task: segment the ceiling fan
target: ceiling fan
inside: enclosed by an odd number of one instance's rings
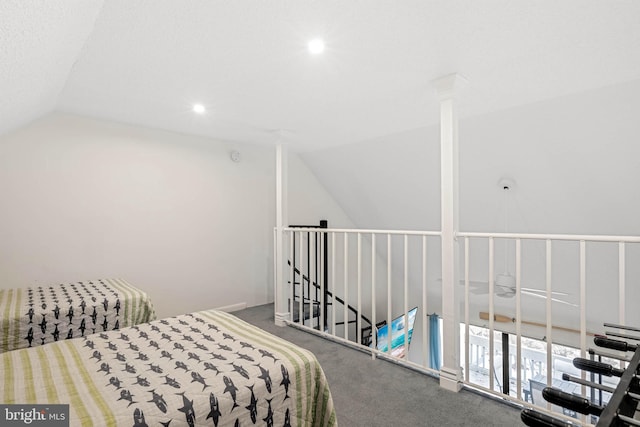
[[[504,273],[496,275],[494,279],[494,295],[508,299],[516,295],[516,277],[511,274],[508,270],[508,240],[504,239],[505,245],[504,250],[505,254],[504,269]],[[508,196],[509,192],[514,186],[514,181],[504,178],[499,181],[499,187],[503,190],[504,194],[505,226],[505,233],[508,233]],[[472,294],[487,294],[489,291],[489,282],[475,281],[469,281]],[[546,290],[520,286],[521,294],[544,299],[548,298]],[[552,291],[550,299],[554,302],[576,307],[578,305],[559,298],[561,296],[569,296],[568,293]],[[464,285],[464,279],[460,282]]]
[[[516,292],[516,278],[508,272],[496,275],[494,282],[494,294],[499,297],[508,298],[515,296]],[[473,281],[469,280],[470,292],[477,295],[489,293],[489,282],[477,281]],[[547,299],[546,290],[520,286],[521,295],[527,295],[533,297]],[[576,306],[578,305],[564,300],[557,297],[570,295],[568,293],[552,291],[551,294],[551,301],[571,306]],[[464,279],[460,282],[464,285]]]

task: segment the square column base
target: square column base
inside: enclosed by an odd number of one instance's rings
[[[289,312],[286,312],[282,313],[275,313],[275,325],[278,326],[282,327],[287,325],[286,321],[290,319],[290,314]]]
[[[461,374],[460,370],[451,370],[446,368],[442,368],[440,372],[440,386],[445,389],[450,391],[457,392],[461,391],[462,385],[461,378]]]

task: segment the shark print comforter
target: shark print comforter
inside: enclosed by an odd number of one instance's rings
[[[125,426],[129,427],[164,426],[278,426],[337,426],[331,394],[323,371],[313,354],[251,325],[227,313],[210,310],[173,317],[114,331],[102,332],[76,340],[65,340],[47,345],[0,354],[0,402],[27,404],[70,404],[70,426]]]
[[[82,337],[98,332],[104,332],[154,320],[155,314],[152,303],[146,293],[121,279],[103,279],[97,280],[26,288],[0,290],[0,352],[35,346],[66,339]]]

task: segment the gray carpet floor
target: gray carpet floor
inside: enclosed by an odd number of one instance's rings
[[[369,354],[331,341],[293,327],[279,327],[274,324],[273,304],[268,304],[233,312],[236,316],[273,334],[313,352],[321,364],[329,383],[337,416],[338,424],[342,427],[440,426],[500,426],[511,427],[524,425],[520,420],[520,409],[464,389],[457,393],[445,390],[440,387],[437,379],[380,359],[373,360]]]

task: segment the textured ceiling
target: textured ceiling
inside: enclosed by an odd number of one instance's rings
[[[459,102],[463,118],[640,78],[640,1],[620,0],[486,0],[395,1],[379,0],[323,1],[299,0],[182,0],[0,0],[0,133],[14,129],[54,109],[157,128],[224,139],[271,144],[280,137],[295,150],[303,151],[364,140],[438,122],[438,106],[431,80],[448,73],[459,72],[470,81]],[[313,56],[306,51],[306,42],[313,37],[324,37],[327,48],[323,55]],[[194,115],[190,109],[196,101],[208,107],[205,116]]]
[[[69,76],[75,61],[79,58],[84,44],[94,27],[94,23],[102,5],[102,1],[92,0],[62,1],[0,0],[0,134],[25,124],[57,108],[60,94]]]

